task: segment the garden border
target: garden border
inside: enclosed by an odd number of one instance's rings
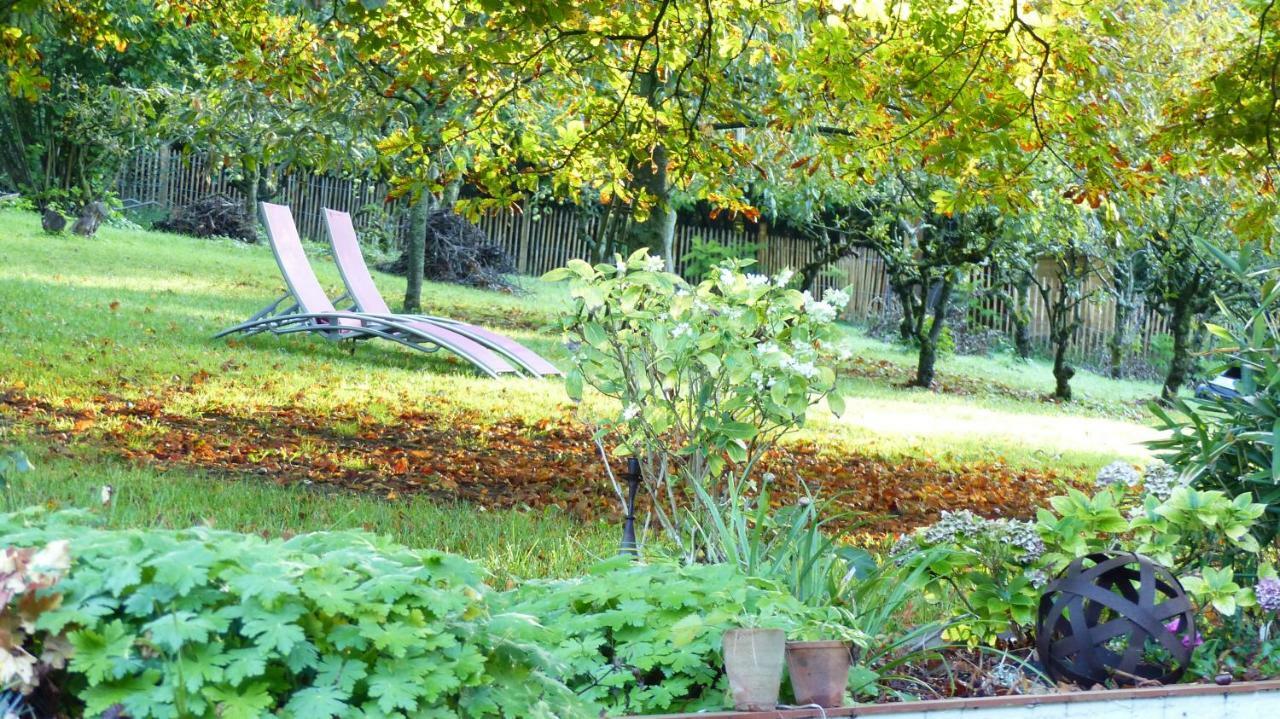
[[[894,716],[904,714],[923,715],[949,711],[960,711],[977,716],[983,709],[1010,709],[1057,705],[1221,696],[1224,700],[1233,695],[1274,693],[1275,697],[1267,697],[1272,707],[1280,706],[1280,679],[1250,682],[1239,682],[1224,686],[1210,684],[1178,685],[1144,688],[1082,691],[1035,695],[1017,695],[977,698],[958,698],[884,704],[867,704],[822,710],[801,708],[756,712],[720,711],[684,714],[638,715],[622,719],[817,719],[824,717]],[[1222,716],[1244,716],[1223,714]]]

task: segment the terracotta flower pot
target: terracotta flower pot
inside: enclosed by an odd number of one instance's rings
[[[726,631],[723,637],[723,654],[734,706],[737,711],[766,711],[775,709],[778,704],[786,646],[785,633],[777,629],[743,628]]]
[[[845,690],[848,683],[848,674],[852,663],[851,644],[845,641],[818,641],[800,642],[786,643],[786,661],[796,703],[800,705],[815,705],[825,708],[843,707]]]

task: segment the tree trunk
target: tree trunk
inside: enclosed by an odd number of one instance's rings
[[[404,305],[404,312],[409,314],[421,312],[421,295],[424,272],[427,222],[431,207],[430,196],[424,192],[416,201],[411,208],[407,253],[408,265],[406,269],[407,284]]]
[[[1054,355],[1053,374],[1055,378],[1055,387],[1054,398],[1064,401],[1070,401],[1072,397],[1072,391],[1069,383],[1076,371],[1066,362],[1066,354],[1070,345],[1071,332],[1055,332],[1053,338],[1055,349]]]
[[[1131,335],[1131,326],[1136,307],[1131,298],[1117,296],[1114,313],[1114,326],[1107,342],[1109,354],[1109,374],[1112,379],[1120,379]]]
[[[1192,319],[1191,304],[1187,299],[1179,298],[1173,304],[1170,330],[1173,338],[1173,352],[1168,371],[1161,392],[1161,399],[1166,402],[1177,396],[1186,379],[1191,363],[1191,341]]]
[[[1016,354],[1020,359],[1029,360],[1033,352],[1031,333],[1031,315],[1030,300],[1031,290],[1029,281],[1025,280],[1014,287],[1014,303],[1011,314],[1013,322],[1013,337]]]
[[[825,265],[825,262],[814,261],[801,266],[799,273],[801,279],[800,288],[803,291],[807,291],[812,292],[817,279],[822,269]]]
[[[455,178],[446,185],[441,195],[439,204],[435,209],[452,210],[459,197],[462,184],[461,178]]]
[[[893,292],[897,296],[902,312],[902,318],[899,324],[900,340],[904,343],[910,343],[916,335],[915,326],[916,314],[914,310],[914,299],[912,289],[910,285],[893,284]]]
[[[255,159],[246,156],[242,161],[244,188],[243,192],[244,202],[244,209],[246,216],[252,220],[258,217],[259,185],[261,170]],[[258,240],[255,232],[253,241]]]
[[[932,314],[933,320],[927,332],[923,331],[923,323],[921,323],[918,335],[919,349],[917,371],[913,386],[927,388],[931,387],[935,377],[935,369],[939,343],[944,327],[952,286],[951,280],[946,280],[941,283]]]
[[[667,272],[675,272],[674,238],[677,219],[677,212],[669,202],[664,210],[660,230],[660,243],[661,251],[660,256],[665,260],[665,268]]]
[[[813,237],[813,242],[818,249],[810,254],[813,259],[799,267],[801,282],[800,290],[805,291],[812,291],[817,280],[822,271],[830,261],[830,251],[832,243],[829,232],[822,228],[820,236]]]
[[[666,148],[659,143],[653,149],[651,158],[639,164],[635,172],[635,180],[638,187],[642,189],[653,199],[654,203],[645,220],[632,226],[628,245],[628,253],[646,247],[650,254],[665,258],[669,272],[673,267],[672,251],[676,213],[671,201],[667,175],[668,158]]]
[[[935,374],[935,368],[937,356],[937,346],[935,341],[927,338],[919,342],[917,369],[916,375],[910,385],[927,389],[931,387]]]

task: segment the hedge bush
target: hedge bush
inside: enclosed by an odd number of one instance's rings
[[[482,570],[466,560],[440,552],[412,550],[360,532],[315,533],[280,541],[208,529],[177,531],[123,531],[95,529],[85,513],[30,511],[0,517],[0,534],[8,546],[39,547],[59,539],[69,540],[72,563],[68,576],[44,594],[61,593],[61,601],[40,615],[34,626],[44,641],[64,636],[74,650],[60,681],[66,694],[84,701],[84,716],[95,716],[116,706],[135,719],[187,717],[238,719],[273,716],[321,719],[332,717],[576,717],[590,715],[584,704],[549,674],[550,658],[537,645],[557,639],[528,616],[493,612],[493,595],[482,582]]]

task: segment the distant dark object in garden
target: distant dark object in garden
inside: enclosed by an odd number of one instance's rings
[[[93,236],[101,224],[109,215],[109,210],[103,202],[94,201],[87,204],[81,209],[81,213],[72,227],[72,233],[87,237]]]
[[[42,215],[42,226],[45,231],[52,234],[56,234],[61,232],[66,228],[67,222],[66,217],[52,208],[46,208]]]
[[[1040,659],[1052,680],[1072,682],[1084,688],[1112,681],[1119,685],[1132,685],[1144,680],[1175,683],[1188,666],[1196,636],[1192,606],[1178,580],[1168,569],[1143,556],[1130,553],[1096,553],[1074,560],[1045,590],[1040,601],[1037,625],[1037,647]]]
[[[450,210],[437,210],[428,215],[424,273],[424,277],[430,280],[510,292],[518,289],[507,279],[516,269],[510,257],[501,245],[493,241],[481,230],[465,218]],[[399,258],[380,269],[402,276],[406,275],[409,264],[407,246]]]
[[[634,457],[629,457],[627,465],[627,471],[621,476],[628,484],[628,494],[621,546],[621,554],[634,556],[638,554],[638,546],[635,533],[635,502],[638,489],[642,476],[639,461]]]
[[[1202,382],[1196,386],[1195,393],[1196,397],[1203,399],[1212,399],[1216,398],[1229,399],[1237,399],[1241,397],[1238,384],[1242,377],[1241,367],[1237,365],[1229,368],[1216,377],[1206,382]]]
[[[228,237],[248,242],[256,242],[257,238],[255,221],[246,211],[242,203],[222,194],[216,194],[196,201],[173,211],[169,219],[156,223],[154,229],[199,237]]]

